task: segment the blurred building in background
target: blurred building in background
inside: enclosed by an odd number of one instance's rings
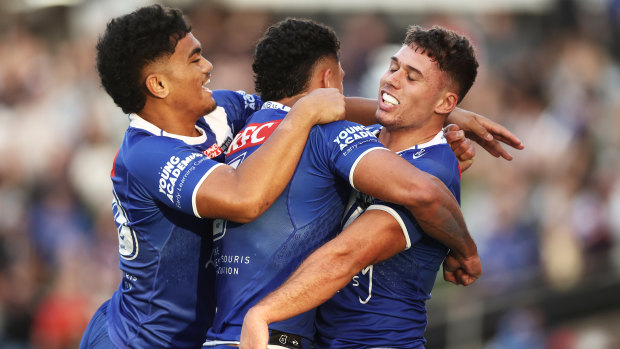
[[[471,348],[500,349],[526,348],[575,349],[620,348],[620,0],[553,1],[549,0],[420,0],[332,1],[239,0],[217,1],[179,0],[160,3],[182,8],[189,16],[206,58],[215,65],[211,88],[253,91],[252,58],[254,44],[268,25],[288,16],[309,17],[334,27],[342,42],[342,64],[345,71],[345,94],[376,98],[379,78],[410,24],[445,26],[468,35],[475,44],[481,66],[476,83],[461,106],[494,119],[511,129],[526,143],[525,151],[512,150],[514,161],[497,160],[479,148],[475,165],[462,176],[462,206],[468,225],[477,242],[483,265],[483,277],[470,288],[455,287],[439,279],[429,305],[428,348],[467,349]],[[118,285],[117,236],[111,213],[110,168],[128,121],[100,86],[94,66],[94,46],[108,19],[153,2],[133,0],[2,0],[0,10],[0,348],[75,348],[91,315]]]

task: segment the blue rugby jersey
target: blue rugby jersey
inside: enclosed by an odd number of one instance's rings
[[[215,111],[198,120],[196,126],[202,136],[188,137],[169,134],[134,114],[130,115],[130,124],[115,160],[111,175],[114,189],[113,211],[118,230],[119,244],[119,265],[122,272],[122,281],[109,302],[108,323],[110,339],[120,348],[197,348],[203,343],[205,330],[211,325],[214,312],[214,269],[207,267],[212,251],[212,220],[200,218],[196,208],[195,196],[198,188],[212,171],[224,161],[224,153],[232,141],[234,134],[241,129],[250,115],[263,105],[258,96],[229,91],[214,91],[213,95],[218,105]]]
[[[283,282],[313,250],[332,238],[339,232],[345,204],[350,194],[355,166],[364,155],[375,149],[385,149],[372,134],[360,125],[345,121],[337,122],[313,127],[299,163],[292,179],[282,194],[268,210],[256,220],[247,224],[237,224],[220,220],[215,220],[214,235],[214,264],[216,268],[216,288],[217,310],[213,325],[208,331],[205,347],[228,343],[238,343],[243,319],[248,309]],[[246,128],[237,135],[232,144],[226,162],[234,166],[238,164],[262,144],[288,112],[289,108],[275,102],[266,102],[262,110],[254,114],[248,121]],[[285,321],[271,324],[269,328],[311,339],[314,334],[314,310]]]
[[[363,197],[372,205],[367,209],[381,209],[393,215],[400,223],[407,242],[407,249],[387,260],[367,267],[355,276],[349,284],[320,307],[317,313],[317,348],[423,348],[425,341],[423,336],[427,322],[425,302],[430,298],[438,270],[448,251],[446,247],[423,232],[409,211],[401,206],[370,198],[362,194],[357,206],[364,206]],[[431,141],[400,152],[399,155],[421,170],[430,173],[443,181],[460,203],[460,173],[456,157],[440,131]],[[353,209],[347,212],[351,214],[357,210]],[[343,221],[349,221],[349,217],[345,217]]]

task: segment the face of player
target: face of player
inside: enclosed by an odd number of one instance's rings
[[[386,127],[395,128],[421,128],[432,122],[444,122],[434,114],[438,105],[447,92],[446,76],[428,56],[420,53],[408,46],[403,46],[391,59],[389,67],[380,80],[379,101],[376,118],[379,123]]]
[[[213,70],[213,65],[201,55],[201,44],[190,32],[178,42],[175,51],[170,57],[166,66],[166,78],[168,82],[170,92],[168,96],[170,102],[176,110],[183,111],[196,117],[200,117],[212,111],[216,108],[216,103],[212,96],[212,91],[206,87],[210,80],[211,71]]]

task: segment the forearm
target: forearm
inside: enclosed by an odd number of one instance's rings
[[[465,121],[465,120],[469,118],[468,115],[470,112],[467,111],[458,107],[455,107],[453,111],[449,114],[445,121],[444,126],[446,126],[450,124],[455,124],[462,128],[466,126]]]
[[[428,183],[424,185],[432,194],[431,199],[425,203],[417,201],[418,205],[406,206],[410,210],[425,233],[437,240],[460,256],[466,257],[477,255],[477,250],[476,245],[469,233],[457,201],[449,190],[440,180],[435,177],[429,176]]]
[[[358,123],[366,126],[376,124],[377,122],[375,117],[376,109],[377,111],[378,101],[375,99],[371,99],[359,97],[346,97],[346,112],[345,116],[346,120]]]
[[[369,153],[358,163],[354,175],[354,184],[357,189],[381,200],[405,206],[410,210],[425,232],[459,254],[468,255],[475,252],[475,245],[468,232],[457,201],[447,187],[437,178],[416,168],[399,156],[391,152],[378,150]]]
[[[293,174],[306,143],[308,135],[313,124],[311,119],[292,110],[265,143],[257,150],[248,157],[235,169],[229,168],[226,173],[215,173],[206,178],[210,181],[199,192],[199,199],[197,203],[202,217],[222,218],[241,223],[252,221],[266,211],[285,188]]]
[[[244,195],[255,198],[258,202],[263,198],[267,203],[275,200],[287,185],[295,170],[307,141],[309,132],[314,124],[302,114],[291,111],[287,117],[282,121],[276,130],[263,145],[237,167],[237,172],[240,179],[238,184],[239,192]]]
[[[312,124],[311,120],[291,111],[265,143],[257,150],[248,157],[235,169],[229,166],[223,166],[213,171],[198,190],[196,201],[197,208],[201,217],[220,218],[226,219],[241,223],[246,223],[255,219],[267,210],[284,189],[290,180],[302,153]]]
[[[362,269],[365,265],[358,265],[354,259],[345,257],[349,255],[336,248],[337,242],[331,241],[308,257],[283,285],[267,296],[249,311],[259,316],[270,323],[284,320],[312,309],[323,303],[346,285],[357,272]]]

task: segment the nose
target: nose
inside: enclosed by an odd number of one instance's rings
[[[201,68],[204,73],[207,73],[213,70],[213,65],[210,61],[203,57],[201,57]]]
[[[384,78],[385,83],[396,88],[399,88],[400,84],[399,78],[399,74],[400,70],[397,70],[392,72],[390,71],[386,72],[386,74]]]

